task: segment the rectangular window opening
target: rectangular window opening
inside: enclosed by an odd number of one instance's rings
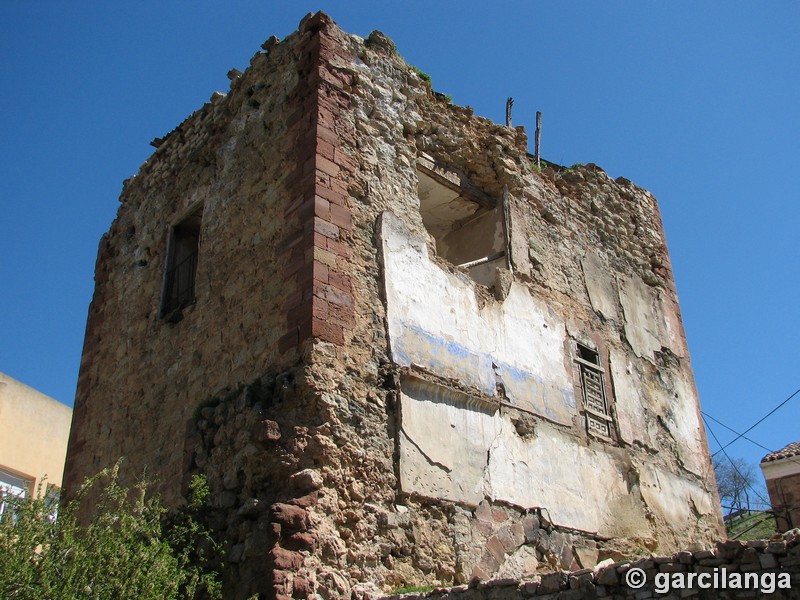
[[[436,165],[425,157],[421,157],[418,163],[418,194],[423,224],[434,241],[437,255],[451,263],[466,270],[474,281],[488,287],[494,286],[497,267],[508,268],[502,206],[474,187],[465,177]]]
[[[0,519],[2,519],[4,514],[9,512],[13,515],[14,509],[15,501],[25,499],[32,492],[33,482],[32,480],[22,476],[14,474],[4,469],[0,468]]]
[[[176,322],[182,318],[181,309],[195,302],[195,282],[202,216],[202,207],[199,207],[179,223],[171,228],[168,243],[168,256],[162,292],[160,316],[172,322]]]
[[[601,366],[599,352],[577,342],[576,359],[580,373],[581,388],[586,425],[588,433],[607,439],[611,438],[611,420],[604,384],[604,375]]]

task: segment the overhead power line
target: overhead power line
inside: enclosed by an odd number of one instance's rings
[[[760,492],[753,485],[748,482],[748,478],[743,475],[734,462],[727,453],[723,447],[721,450],[734,470],[738,475],[742,481],[746,482],[746,487],[750,489],[755,495],[755,496],[765,504],[771,506],[771,502],[763,497]],[[711,434],[715,441],[719,444],[720,442],[708,423],[705,419],[705,414],[704,416],[705,426]]]
[[[776,451],[747,437],[743,434],[740,434],[735,430],[712,416],[702,411],[701,412],[702,416],[711,420],[738,436],[736,439],[744,439],[761,448],[771,454],[775,453]],[[727,446],[722,447],[716,452],[711,455],[712,458],[722,451],[727,457],[727,452],[724,451]],[[800,461],[796,460],[791,457],[786,457],[782,459],[794,463],[800,464]],[[721,446],[721,444],[716,436],[714,436],[715,441]],[[706,424],[708,426],[707,421]]]
[[[703,416],[713,421],[727,430],[737,435],[737,439],[743,439],[765,450],[769,453],[775,452],[773,450],[737,431],[702,410],[701,412]],[[731,444],[727,444],[723,447],[717,439],[716,441],[722,447],[712,454],[712,458],[721,452],[726,454],[725,449]]]
[[[712,457],[721,452],[734,443],[745,436],[749,432],[761,423],[787,403],[800,392],[800,387],[798,389],[764,416],[743,432],[737,435],[737,437],[732,440],[715,452]]]

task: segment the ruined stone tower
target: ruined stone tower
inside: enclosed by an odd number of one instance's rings
[[[719,533],[720,513],[678,304],[656,199],[626,179],[612,180],[597,166],[534,169],[523,128],[502,127],[448,102],[398,56],[391,41],[376,31],[366,39],[346,34],[322,13],[308,17],[285,40],[269,39],[244,73],[233,72],[230,93],[216,95],[160,141],[154,154],[125,185],[117,218],[100,244],[65,477],[67,490],[123,455],[130,475],[146,466],[168,505],[179,505],[191,474],[207,475],[225,549],[227,597],[349,598],[354,585],[388,590],[406,584],[443,583],[594,564],[599,558],[708,543]]]

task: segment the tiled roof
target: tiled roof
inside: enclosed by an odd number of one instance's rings
[[[789,444],[779,451],[771,453],[764,457],[761,462],[767,462],[796,456],[800,456],[800,441]]]

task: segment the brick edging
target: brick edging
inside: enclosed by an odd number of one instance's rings
[[[301,78],[294,95],[303,101],[287,123],[296,140],[296,167],[287,184],[290,197],[294,199],[286,208],[285,217],[295,217],[295,232],[281,244],[279,255],[285,262],[284,277],[286,282],[293,282],[296,288],[285,304],[287,331],[278,343],[281,353],[295,348],[311,337],[341,345],[345,343],[345,332],[354,328],[355,309],[351,279],[348,274],[352,250],[347,243],[352,231],[352,219],[346,182],[355,173],[356,164],[343,149],[343,142],[354,142],[354,128],[341,116],[350,104],[344,88],[349,84],[349,75],[338,73],[331,63],[352,60],[331,34],[335,25],[327,15],[318,13],[300,23],[300,35],[308,38],[300,45],[305,56],[298,66]]]

